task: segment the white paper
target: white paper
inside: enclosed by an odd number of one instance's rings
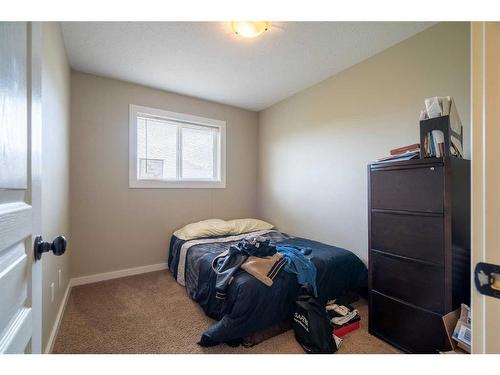
[[[429,118],[433,118],[437,117],[442,116],[442,109],[438,97],[431,97],[433,98],[429,98],[425,99],[425,104],[427,113]]]

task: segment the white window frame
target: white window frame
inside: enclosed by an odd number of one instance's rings
[[[224,121],[207,118],[181,113],[172,112],[159,109],[130,104],[129,109],[129,188],[136,188],[226,188],[226,122]],[[214,165],[216,169],[218,177],[217,179],[187,179],[165,180],[147,180],[138,178],[137,122],[137,118],[142,116],[147,117],[155,117],[165,120],[169,120],[186,124],[186,127],[199,125],[218,128],[220,136],[219,138],[217,155],[219,159]],[[181,148],[182,138],[178,138],[178,149]],[[179,165],[176,170],[179,171]]]

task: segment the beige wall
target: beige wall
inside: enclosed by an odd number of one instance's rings
[[[74,277],[166,262],[169,239],[173,231],[190,222],[215,217],[224,219],[256,216],[257,143],[257,114],[236,108],[111,79],[73,72],[71,94],[71,199],[72,273]],[[227,168],[225,189],[129,189],[128,184],[128,126],[129,103],[227,121]]]
[[[42,194],[42,234],[45,241],[51,241],[60,234],[69,237],[69,153],[70,132],[69,117],[70,95],[70,70],[66,56],[60,26],[56,23],[43,23],[42,89]],[[45,350],[60,305],[70,277],[70,266],[69,257],[72,249],[69,244],[67,252],[63,256],[57,257],[50,253],[44,254],[42,258],[43,330],[43,346]],[[55,293],[53,303],[51,299],[50,283],[54,283]],[[58,286],[58,269],[62,274],[62,284]]]
[[[469,159],[470,151],[470,42],[468,22],[437,25],[261,112],[259,118],[259,213],[261,218],[277,225],[281,230],[350,249],[366,261],[367,257],[367,163],[388,153],[391,148],[419,142],[418,117],[426,97],[438,95],[450,95],[454,97],[465,129],[465,155]]]

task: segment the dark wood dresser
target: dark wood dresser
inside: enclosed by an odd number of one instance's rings
[[[449,348],[442,320],[443,315],[459,307],[462,302],[469,304],[470,296],[470,161],[453,157],[446,157],[374,164],[368,165],[369,255],[369,332],[405,352],[416,353],[433,353]]]

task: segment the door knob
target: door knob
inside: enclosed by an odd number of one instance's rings
[[[55,255],[59,256],[64,254],[67,246],[67,241],[64,236],[59,236],[54,239],[52,243],[47,242],[42,240],[42,236],[36,236],[34,244],[34,255],[36,260],[40,260],[43,253],[48,252],[52,250]]]

